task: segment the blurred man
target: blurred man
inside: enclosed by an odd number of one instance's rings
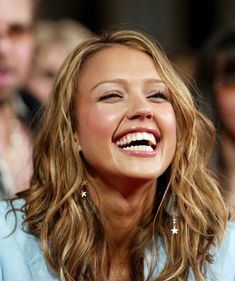
[[[32,117],[32,110],[38,104],[32,97],[21,92],[19,90],[24,84],[28,73],[32,58],[34,46],[32,30],[34,21],[35,3],[31,0],[0,0],[0,198],[13,196],[16,192],[27,188],[29,180],[31,167],[30,161],[32,136],[27,123]]]

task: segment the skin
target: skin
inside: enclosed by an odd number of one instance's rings
[[[235,117],[235,85],[234,84],[230,85],[220,85],[215,87],[216,95],[215,94],[216,103],[218,110],[219,117],[224,129],[223,131],[222,138],[223,147],[222,148],[223,160],[225,164],[226,170],[226,175],[228,179],[228,185],[230,193],[229,195],[230,213],[231,215],[230,220],[235,221],[235,172],[234,174],[235,168],[235,121],[234,123]]]
[[[25,81],[28,74],[29,68],[31,63],[33,50],[33,41],[31,32],[15,33],[16,36],[10,36],[9,31],[15,27],[31,27],[33,19],[32,10],[32,4],[30,0],[0,0],[0,72],[0,101],[8,98],[12,94],[13,90],[21,86]]]
[[[77,135],[78,147],[86,160],[87,166],[88,191],[98,205],[101,212],[106,222],[106,227],[110,237],[112,248],[111,276],[109,280],[120,280],[120,271],[123,275],[121,280],[128,280],[128,256],[127,249],[128,239],[135,233],[138,222],[142,216],[150,211],[157,183],[157,179],[169,166],[174,156],[176,144],[176,125],[175,114],[170,99],[170,94],[164,82],[157,71],[152,59],[145,53],[132,48],[120,45],[116,45],[100,51],[93,55],[86,63],[81,73],[78,87],[77,108]],[[140,152],[126,152],[118,147],[115,142],[116,138],[128,130],[142,131],[143,130],[150,129],[157,133],[160,140],[155,153]]]
[[[228,85],[230,86],[223,85],[219,86],[221,87],[216,87],[216,101],[221,122],[222,122],[223,126],[230,136],[233,138],[233,139],[235,143],[235,121],[234,123],[235,117],[235,85]]]
[[[57,73],[60,67],[65,59],[67,55],[67,50],[65,46],[64,46],[62,42],[51,41],[41,46],[35,56],[32,68],[32,71],[27,82],[27,88],[36,96],[38,100],[44,103],[46,102],[50,91],[52,87],[52,84]]]

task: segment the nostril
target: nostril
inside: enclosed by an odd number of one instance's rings
[[[151,119],[153,116],[152,112],[148,112],[150,113],[146,114],[146,118]]]
[[[153,116],[153,112],[149,109],[139,109],[141,110],[137,110],[133,112],[128,115],[129,119],[151,119]]]

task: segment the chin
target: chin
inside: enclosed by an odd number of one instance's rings
[[[133,180],[133,181],[137,180],[137,181],[141,180],[142,181],[152,181],[157,179],[161,174],[152,173],[144,174],[140,172],[138,173],[134,173],[126,174],[125,176],[128,178]]]

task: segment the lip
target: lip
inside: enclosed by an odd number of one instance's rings
[[[13,79],[13,71],[10,69],[0,69],[0,84],[3,85],[7,85],[11,83]]]
[[[129,128],[121,132],[114,136],[114,137],[112,141],[115,142],[120,139],[124,136],[131,133],[143,132],[150,133],[154,135],[157,141],[157,143],[160,141],[161,137],[159,131],[157,129],[142,127],[131,127],[133,128]]]

